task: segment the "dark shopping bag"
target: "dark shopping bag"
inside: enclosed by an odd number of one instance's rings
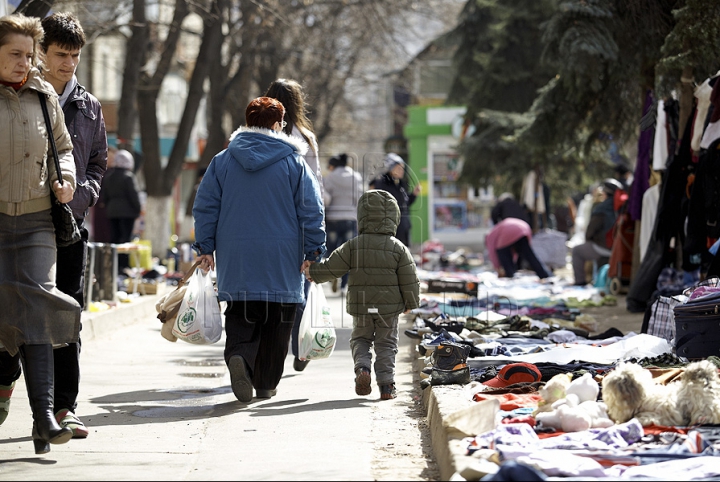
[[[720,292],[715,292],[704,296],[692,299],[685,303],[675,306],[673,310],[674,314],[676,330],[675,345],[676,355],[688,358],[706,358],[710,356],[720,356]]]

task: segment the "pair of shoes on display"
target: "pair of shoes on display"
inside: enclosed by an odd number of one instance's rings
[[[394,383],[389,384],[385,384],[379,385],[381,397],[381,400],[386,400],[395,399],[397,396],[396,388]]]
[[[423,389],[429,386],[457,384],[466,384],[470,382],[470,372],[467,363],[467,358],[471,351],[471,347],[467,344],[452,342],[441,342],[432,353],[431,357],[433,366],[424,368],[422,372],[429,376],[421,380],[420,384]]]
[[[443,342],[457,342],[457,339],[453,335],[443,328],[441,328],[436,337],[432,339],[426,339],[421,342],[418,346],[418,350],[420,354],[424,356],[434,351],[437,346]]]
[[[304,370],[307,366],[308,365],[310,360],[301,360],[297,357],[295,357],[293,363],[293,369],[296,371],[300,372]]]
[[[355,386],[355,391],[357,395],[365,396],[370,394],[372,390],[371,383],[371,373],[369,369],[365,368],[361,368],[356,371]]]
[[[7,418],[9,414],[10,401],[16,382],[13,381],[9,386],[0,385],[0,425],[2,425]]]
[[[425,325],[431,329],[435,332],[439,332],[442,328],[448,331],[459,335],[465,327],[465,323],[455,320],[450,320],[447,315],[441,314],[431,321],[425,321]]]
[[[277,389],[256,389],[256,398],[263,399],[267,399],[271,398],[276,395],[277,395]]]
[[[73,412],[68,409],[60,409],[55,415],[56,420],[61,427],[69,427],[72,431],[72,438],[87,438],[89,434],[89,431],[83,423]]]
[[[233,355],[228,361],[228,366],[230,374],[231,386],[234,394],[239,401],[247,403],[251,401],[253,397],[253,386],[250,377],[247,365],[243,357],[239,355]]]

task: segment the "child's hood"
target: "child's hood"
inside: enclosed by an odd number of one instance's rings
[[[400,209],[393,195],[384,190],[368,190],[359,198],[357,210],[359,234],[381,234],[395,236],[400,220]]]

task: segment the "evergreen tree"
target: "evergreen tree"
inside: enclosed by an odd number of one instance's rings
[[[467,105],[467,123],[474,123],[476,131],[459,149],[465,160],[462,180],[477,186],[497,182],[506,175],[508,167],[515,163],[523,164],[517,159],[515,146],[505,137],[527,122],[527,117],[520,115],[530,107],[537,94],[537,89],[546,83],[556,72],[540,63],[542,49],[540,25],[549,18],[557,4],[556,0],[469,0],[461,13],[459,24],[447,37],[459,45],[453,60],[457,74],[446,103]]]

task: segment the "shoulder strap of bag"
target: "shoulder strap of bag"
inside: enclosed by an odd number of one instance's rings
[[[48,133],[50,143],[56,169],[56,173],[60,184],[63,184],[62,172],[60,166],[56,145],[52,129],[46,102],[45,94],[39,91],[37,91],[45,122]]]

